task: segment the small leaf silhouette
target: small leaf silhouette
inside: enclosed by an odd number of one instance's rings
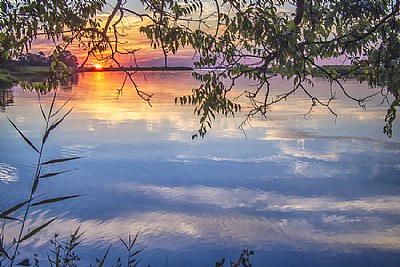
[[[66,196],[54,198],[48,199],[38,202],[32,204],[32,206],[35,206],[47,204],[61,201],[68,199],[79,197],[82,195],[72,195],[70,196]]]
[[[17,131],[27,144],[37,152],[40,153],[39,151],[27,137],[25,137],[25,136],[12,121],[7,115],[5,115],[8,120]]]
[[[41,163],[41,165],[46,165],[51,164],[64,162],[68,161],[75,160],[82,158],[83,157],[73,157],[69,158],[64,158],[51,160]]]
[[[30,201],[28,200],[23,202],[22,202],[7,210],[1,213],[0,214],[0,218],[6,219],[8,216],[10,214],[16,211],[22,207]]]
[[[55,220],[57,219],[57,217],[36,228],[31,231],[21,239],[19,241],[20,243],[28,239],[33,236],[39,232],[44,228],[46,227]]]
[[[24,260],[18,263],[17,265],[24,266],[30,266],[31,265],[29,259],[24,259]]]
[[[60,174],[66,173],[77,169],[70,169],[72,170],[68,170],[59,172],[49,173],[39,176],[39,178],[48,178],[59,175]]]

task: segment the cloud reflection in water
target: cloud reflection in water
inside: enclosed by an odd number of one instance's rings
[[[57,133],[59,144],[51,143],[49,154],[63,157],[86,156],[73,164],[79,170],[67,177],[47,181],[41,185],[47,192],[64,194],[68,192],[85,194],[82,198],[66,202],[47,212],[37,211],[34,224],[39,225],[57,214],[68,211],[41,236],[31,241],[32,245],[46,245],[54,232],[66,235],[80,225],[85,232],[83,245],[104,248],[112,241],[118,243],[118,236],[125,236],[142,228],[139,243],[146,245],[151,254],[158,250],[161,256],[190,250],[203,255],[214,251],[218,256],[231,248],[238,252],[244,248],[256,249],[256,255],[278,254],[275,258],[288,258],[295,252],[304,253],[305,257],[312,257],[321,251],[333,254],[350,253],[352,257],[369,249],[383,251],[377,258],[388,252],[400,253],[400,203],[398,175],[400,169],[398,161],[400,146],[398,139],[387,140],[381,133],[382,109],[369,109],[367,114],[360,115],[363,111],[356,111],[345,103],[335,102],[335,109],[340,115],[337,124],[326,118],[326,110],[318,109],[306,121],[301,113],[308,110],[309,104],[300,94],[275,107],[266,119],[254,118],[251,126],[246,130],[247,140],[238,126],[246,114],[239,114],[233,119],[218,118],[206,139],[192,141],[190,137],[198,128],[198,117],[193,116],[193,107],[174,106],[174,97],[187,94],[195,85],[188,73],[160,73],[150,72],[146,81],[138,77],[142,90],[156,94],[152,108],[142,101],[128,87],[121,99],[116,100],[115,90],[123,76],[118,73],[85,73],[81,75],[72,104],[76,107]],[[17,89],[16,106],[7,110],[28,130],[38,122],[29,113],[40,115],[35,96],[28,102]],[[0,177],[10,182],[18,171],[8,163],[18,166],[30,160],[22,151],[17,157],[12,153],[3,156],[0,168]],[[11,150],[18,137],[1,123],[3,136],[13,136],[12,143],[0,142],[1,149]],[[14,196],[22,190],[18,188],[0,189],[2,195]],[[316,83],[316,92],[323,92],[325,84]],[[290,83],[274,80],[284,88]],[[336,264],[335,260],[328,261],[327,266]],[[64,184],[61,189],[58,185],[60,180]]]

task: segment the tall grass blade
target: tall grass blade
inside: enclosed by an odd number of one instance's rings
[[[49,173],[39,176],[39,178],[48,178],[59,175],[65,173],[70,172],[75,170],[77,169],[70,169],[72,170],[68,170],[59,172]]]
[[[134,265],[133,263],[137,260],[133,259],[135,260],[131,260],[129,263],[129,266],[132,267],[137,267],[141,261],[142,260],[137,261]]]
[[[54,90],[54,93],[51,105],[49,111],[49,112],[48,118],[49,120],[52,115],[53,110],[57,94],[57,90]]]
[[[80,237],[81,239],[82,235],[86,232],[79,233],[80,229],[80,225],[71,236],[71,242],[76,242]]]
[[[32,190],[31,192],[33,195],[36,191],[39,183],[39,177],[35,176],[34,181],[32,186]]]
[[[76,93],[73,95],[66,101],[64,103],[58,110],[51,115],[51,117],[53,117],[57,115],[66,105],[76,94]]]
[[[71,251],[72,251],[82,242],[80,241],[78,242],[76,242],[69,246],[71,247],[67,248]]]
[[[144,250],[144,248],[143,248],[139,250],[138,250],[132,254],[131,253],[131,257],[132,257],[138,254]]]
[[[111,248],[111,245],[110,245],[107,250],[105,254],[101,260],[99,261],[98,266],[98,267],[102,267],[104,264],[108,254]]]
[[[125,241],[119,236],[118,236],[120,240],[127,250],[128,252],[129,250],[129,248]]]
[[[64,116],[54,122],[45,133],[43,137],[42,143],[44,144],[46,141],[51,131],[55,129],[72,111],[73,109],[72,107],[68,112],[64,114]]]
[[[141,229],[139,229],[135,236],[133,241],[132,242],[130,241],[130,246],[129,250],[131,250],[133,246],[136,242]],[[130,237],[128,238],[130,239]]]
[[[54,198],[47,199],[39,202],[34,203],[30,206],[35,206],[47,204],[61,201],[68,199],[80,197],[82,195],[72,195],[70,196],[66,196]]]
[[[38,93],[38,97],[40,109],[43,117],[46,122],[48,121],[48,120],[45,114],[41,101],[40,97],[40,93]]]
[[[25,136],[12,121],[7,115],[5,115],[8,120],[13,126],[24,140],[29,146],[37,152],[40,153],[39,151],[27,137],[25,137]]]
[[[50,257],[49,253],[47,251],[47,258],[50,265],[50,267],[51,267],[55,266],[52,264],[55,263]]]
[[[42,141],[43,145],[45,143],[49,135],[50,131],[48,130],[47,130],[44,135]]]
[[[21,243],[26,240],[33,236],[49,225],[51,223],[57,219],[59,217],[57,217],[36,228],[31,231],[21,239],[20,238],[19,243]]]
[[[47,165],[51,164],[60,163],[68,161],[75,160],[82,158],[83,157],[73,157],[69,158],[64,158],[51,160],[41,163],[41,165]]]
[[[4,243],[0,242],[0,255],[1,253],[4,257],[5,255],[5,258],[10,259],[10,257],[7,253],[3,246],[3,244]]]
[[[18,221],[22,222],[22,220],[17,218],[6,216],[7,217],[2,218],[4,217],[0,217],[1,219],[8,220]]]
[[[33,183],[32,188],[31,194],[33,195],[37,189],[37,188],[39,184],[39,177],[41,172],[42,166],[40,165],[38,165],[38,168],[36,173],[34,179]]]
[[[58,119],[50,128],[54,129],[55,128],[71,113],[73,109],[73,107],[69,109],[61,118],[62,119]]]
[[[9,216],[8,215],[18,210],[28,203],[29,202],[31,201],[29,200],[22,202],[7,210],[1,213],[0,214],[0,218],[5,219]]]

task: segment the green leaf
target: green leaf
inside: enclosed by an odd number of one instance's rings
[[[51,67],[54,71],[56,68],[57,62],[56,61],[52,61],[51,63]]]
[[[20,243],[28,239],[36,234],[46,227],[51,223],[57,219],[59,217],[57,217],[36,228],[31,231],[21,239],[19,241]]]
[[[38,202],[32,204],[32,206],[36,206],[46,204],[62,201],[64,200],[74,198],[82,196],[80,195],[70,195],[72,196],[67,196],[52,198],[48,199]]]
[[[7,115],[5,115],[8,120],[13,126],[21,136],[27,144],[37,152],[40,153],[39,151],[28,138],[25,137],[25,136],[11,120]]]

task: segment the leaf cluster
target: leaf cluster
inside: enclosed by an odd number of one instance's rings
[[[65,33],[70,33],[69,37],[80,32],[89,26],[97,25],[96,13],[102,9],[105,3],[105,0],[90,0],[86,1],[72,0],[38,1],[10,1],[0,0],[0,58],[15,58],[24,52],[28,52],[31,47],[32,42],[41,34],[51,41],[55,42],[59,39],[65,38],[67,42],[68,37]]]
[[[150,12],[149,18],[151,22],[145,26],[141,26],[139,30],[141,33],[145,34],[151,45],[154,49],[161,48],[165,58],[165,67],[167,67],[167,57],[168,53],[175,54],[180,47],[185,47],[188,42],[187,38],[189,36],[188,31],[191,31],[190,26],[190,22],[196,20],[190,17],[197,12],[201,14],[203,6],[202,2],[197,0],[191,0],[179,1],[173,0],[151,1],[145,1],[141,0],[142,4],[146,11]]]
[[[257,82],[256,90],[244,93],[253,108],[249,113],[249,117],[258,114],[265,116],[267,110],[280,99],[284,99],[295,91],[302,90],[310,97],[312,107],[317,103],[329,109],[335,115],[329,104],[335,100],[334,93],[327,87],[328,100],[324,102],[305,89],[304,84],[312,83],[313,73],[317,70],[330,81],[337,84],[347,97],[356,102],[361,108],[365,108],[365,103],[372,95],[366,98],[356,98],[349,94],[344,85],[345,78],[353,74],[361,81],[375,87],[381,87],[385,92],[382,97],[392,106],[386,120],[389,129],[394,120],[396,103],[392,104],[398,97],[400,56],[398,48],[400,41],[400,22],[399,1],[393,0],[374,1],[370,0],[350,1],[315,0],[311,1],[297,1],[292,13],[287,7],[294,4],[290,1],[278,0],[238,0],[236,1],[214,1],[216,13],[212,17],[217,19],[216,29],[213,34],[208,27],[178,27],[169,24],[164,33],[173,30],[174,42],[180,42],[180,46],[192,46],[197,56],[194,63],[197,68],[216,68],[214,81],[208,77],[212,74],[197,73],[194,77],[202,83],[199,88],[193,91],[192,97],[183,97],[178,99],[181,104],[195,104],[196,108],[195,113],[199,114],[203,122],[209,113],[212,117],[210,110],[225,114],[232,102],[225,101],[227,93],[232,89],[236,79],[243,78]],[[284,98],[271,96],[270,78],[277,76],[293,80],[293,89],[289,89]],[[333,69],[327,68],[319,62],[333,59],[348,62],[350,68],[345,75],[338,73]],[[143,30],[156,48],[172,43],[148,28]],[[203,15],[202,25],[207,25],[206,21],[211,18]],[[154,21],[156,25],[166,27],[167,23]],[[206,131],[201,123],[200,135]],[[155,9],[160,19],[162,15],[159,9]],[[233,83],[223,82],[228,77]],[[222,108],[223,101],[227,104]]]
[[[229,115],[234,116],[235,113],[241,110],[241,105],[232,101],[226,96],[227,91],[224,91],[225,85],[217,73],[211,73],[203,75],[194,72],[195,79],[201,79],[202,82],[200,87],[192,90],[192,95],[184,96],[175,98],[176,105],[178,102],[182,105],[190,104],[195,106],[194,113],[195,114],[200,117],[200,124],[201,126],[198,132],[200,137],[204,137],[207,132],[207,128],[212,128],[212,123],[216,118],[216,114],[222,114],[227,117]],[[193,134],[192,139],[196,138],[198,136]],[[219,74],[222,75],[226,74]]]
[[[77,246],[81,243],[81,238],[83,234],[79,232],[81,227],[79,227],[72,233],[71,233],[69,238],[65,241],[58,239],[58,234],[55,234],[53,239],[50,241],[54,248],[47,255],[48,262],[51,267],[74,267],[78,266],[78,262],[80,261],[80,257],[76,254],[75,250]]]

